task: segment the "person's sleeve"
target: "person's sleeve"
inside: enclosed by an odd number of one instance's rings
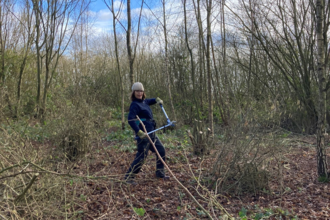
[[[128,116],[128,122],[131,127],[135,132],[136,133],[140,130],[137,123],[135,122],[138,121],[136,116],[138,112],[138,106],[136,104],[132,103],[130,107],[129,113]]]
[[[145,99],[145,102],[149,105],[153,105],[157,103],[156,100],[156,98],[153,98],[149,99]]]

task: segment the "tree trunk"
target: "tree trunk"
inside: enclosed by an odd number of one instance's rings
[[[198,120],[200,119],[200,113],[198,105],[197,98],[196,81],[194,60],[193,56],[193,52],[191,48],[190,47],[188,38],[187,23],[186,3],[187,0],[184,0],[183,4],[184,8],[184,20],[185,36],[185,40],[190,57],[191,69],[192,88],[193,92],[193,98],[195,107],[197,112]]]
[[[211,130],[212,134],[213,137],[214,133],[213,114],[213,105],[212,88],[211,77],[212,79],[211,64],[211,59],[210,55],[211,49],[210,50],[211,42],[211,19],[210,21],[212,6],[212,0],[208,0],[206,1],[207,9],[207,39],[206,54],[207,68],[207,72],[208,96],[208,114],[209,126]]]
[[[37,68],[37,94],[36,98],[37,110],[37,117],[39,117],[40,100],[41,96],[41,78],[42,66],[41,68],[42,62],[42,57],[40,53],[41,50],[40,45],[40,32],[41,32],[40,28],[39,5],[39,1],[37,0],[33,0],[33,8],[35,16],[36,37],[35,42],[36,50],[36,54],[37,64],[36,62]]]
[[[172,113],[174,116],[174,121],[176,121],[177,120],[173,103],[172,99],[171,88],[170,75],[168,69],[168,45],[167,32],[166,21],[165,4],[165,0],[162,0],[163,8],[163,26],[165,42],[165,73],[167,81],[167,86],[169,98],[170,105],[171,107]]]
[[[16,105],[15,116],[18,117],[20,104],[21,94],[21,87],[23,76],[24,71],[25,69],[26,63],[32,42],[33,41],[32,36],[30,18],[29,16],[29,20],[27,24],[28,28],[28,37],[27,42],[25,48],[22,64],[20,65],[19,76],[17,86],[17,96]],[[29,10],[28,8],[27,10]]]
[[[317,55],[317,70],[319,91],[318,106],[319,107],[318,112],[317,135],[317,167],[319,178],[320,181],[328,180],[329,176],[328,175],[327,159],[326,154],[325,142],[324,140],[326,116],[325,117],[326,101],[326,90],[325,67],[325,47],[327,39],[327,33],[325,30],[324,24],[325,4],[325,0],[316,0],[316,21]]]
[[[230,103],[230,100],[235,97],[234,96],[228,79],[227,72],[228,74],[227,67],[227,61],[226,56],[227,58],[226,51],[227,53],[226,39],[225,10],[225,0],[221,0],[221,26],[222,46],[222,66],[221,71],[224,79],[225,89],[224,87],[225,94],[224,99],[225,97],[225,103]],[[223,120],[225,125],[229,125],[230,115],[229,105],[225,106],[223,100],[222,103],[225,118]],[[221,87],[220,86],[219,81],[219,77],[217,75],[218,87]],[[220,93],[220,88],[218,88],[218,89]]]
[[[25,2],[25,10],[26,10],[24,14],[26,13],[25,21],[26,33],[24,41],[24,51],[23,49],[24,54],[22,62],[19,69],[19,76],[17,84],[17,92],[16,103],[15,116],[18,117],[19,115],[20,104],[21,98],[21,91],[23,76],[27,61],[30,51],[31,46],[33,43],[34,37],[34,33],[35,29],[32,23],[33,11],[33,10],[30,6],[30,2],[27,0]]]
[[[203,26],[202,22],[201,17],[200,0],[197,0],[197,5],[196,7],[195,0],[193,0],[194,8],[196,17],[197,25],[198,23],[199,41],[199,52],[198,50],[199,58],[199,88],[200,108],[200,115],[202,118],[204,111],[204,94],[203,94],[205,86],[204,85],[204,78],[203,74],[205,69],[204,66],[204,52],[206,48],[205,47],[203,31]]]
[[[118,50],[118,44],[116,30],[116,24],[117,16],[115,13],[114,9],[114,5],[113,0],[111,0],[111,5],[108,5],[106,1],[104,1],[107,6],[111,12],[113,16],[113,29],[115,44],[115,54],[116,58],[117,68],[118,73],[120,82],[121,100],[121,116],[122,130],[125,130],[125,125],[124,108],[125,101],[124,98],[125,94],[124,87],[124,82],[123,84],[124,79],[121,73]]]
[[[134,71],[133,67],[134,61],[132,54],[131,37],[131,15],[130,0],[127,0],[127,28],[126,35],[127,46],[128,56],[130,72],[130,77],[131,85],[133,85],[135,81],[134,75]]]
[[[0,4],[0,60],[0,84],[2,85],[4,84],[5,76],[5,46],[7,35],[7,33],[2,31],[6,30],[5,29],[3,26],[4,9],[2,6],[2,4]]]
[[[216,63],[215,53],[213,43],[212,36],[211,39],[212,55],[215,71],[216,81],[215,83],[213,79],[212,82],[214,88],[214,92],[215,101],[218,107],[221,118],[224,125],[226,126],[229,124],[228,119],[226,112],[229,112],[228,107],[229,106],[225,106],[223,100],[222,95],[220,82],[219,75],[220,75]]]

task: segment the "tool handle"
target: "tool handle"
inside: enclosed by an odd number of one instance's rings
[[[175,125],[172,121],[172,123],[162,126],[157,129],[154,130],[147,133],[149,135],[157,131],[165,128],[171,126],[175,126]],[[135,137],[135,140],[139,139],[139,137]]]
[[[164,128],[170,126],[175,126],[174,121],[172,123],[168,117],[162,104],[159,104],[167,120],[167,125],[165,125],[159,128],[154,130],[147,133],[148,135]],[[139,139],[139,137],[135,137],[135,140]]]
[[[164,108],[162,104],[159,104],[167,120],[167,123],[170,124],[171,122],[166,113]]]

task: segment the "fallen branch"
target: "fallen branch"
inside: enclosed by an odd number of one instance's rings
[[[19,202],[24,196],[31,186],[32,186],[36,179],[39,175],[39,173],[36,173],[33,177],[28,185],[20,195],[15,199],[14,203],[17,204],[17,202]]]
[[[159,153],[155,146],[155,145],[149,135],[147,135],[147,137],[152,145],[159,159],[163,163],[166,168],[170,173],[175,180],[188,194],[194,201],[203,211],[209,218],[213,220],[213,218],[209,212],[207,211],[206,210],[197,200],[185,186],[179,181],[171,170],[162,158]],[[143,123],[138,116],[137,117],[141,124],[145,133],[148,133]]]
[[[15,165],[5,168],[0,171],[0,174],[6,171],[16,167],[20,166],[20,164],[15,164]]]
[[[222,205],[218,202],[216,197],[213,195],[212,194],[207,188],[202,185],[201,186],[199,179],[201,178],[196,178],[196,177],[191,168],[191,166],[188,166],[191,173],[193,177],[193,178],[197,180],[198,187],[202,188],[208,195],[211,199],[211,203],[215,203],[213,204],[218,207],[218,209],[222,210],[226,214],[229,219],[232,219],[232,217]],[[206,198],[202,195],[201,194],[196,188],[195,190],[198,195],[206,200]],[[212,208],[212,212],[213,210],[213,206],[211,206]],[[189,165],[189,160],[188,163]],[[187,159],[187,156],[186,157]]]
[[[39,171],[25,171],[27,172],[22,172],[16,173],[9,175],[1,177],[0,176],[0,180],[3,179],[4,179],[17,176],[18,175],[26,174],[31,173],[35,173]]]

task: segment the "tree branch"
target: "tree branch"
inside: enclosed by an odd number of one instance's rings
[[[170,173],[174,179],[188,194],[194,201],[203,211],[209,218],[213,220],[214,219],[211,215],[197,200],[185,186],[179,181],[171,170],[162,158],[159,153],[155,146],[155,145],[152,140],[149,136],[148,134],[147,136],[156,153],[159,159],[164,165],[166,168]],[[144,132],[148,133],[143,123],[138,116],[136,116],[137,118],[140,122],[143,128]]]
[[[28,190],[32,185],[35,181],[36,179],[39,175],[39,173],[36,173],[33,177],[28,185],[20,195],[15,199],[14,203],[17,204],[17,202],[19,202],[24,196]]]

